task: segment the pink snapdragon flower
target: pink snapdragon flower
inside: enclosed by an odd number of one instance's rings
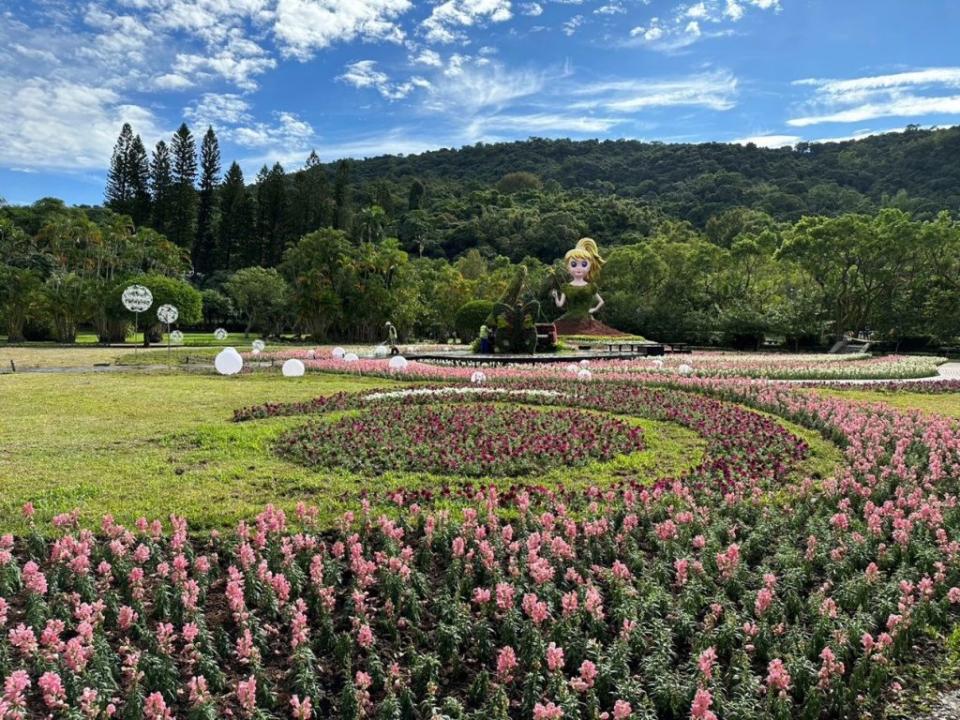
[[[553,642],[551,642],[546,651],[547,666],[551,672],[561,670],[565,664],[563,647],[559,647]]]
[[[508,683],[512,682],[513,676],[513,671],[517,668],[518,663],[514,649],[510,646],[505,646],[498,651],[497,662],[497,675],[499,680],[503,683]]]

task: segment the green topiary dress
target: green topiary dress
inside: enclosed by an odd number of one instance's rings
[[[568,283],[562,288],[565,298],[564,313],[559,320],[582,320],[591,318],[589,311],[595,304],[598,288],[593,282],[582,286],[578,286]]]

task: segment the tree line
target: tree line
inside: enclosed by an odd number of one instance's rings
[[[375,340],[388,319],[408,338],[445,338],[457,331],[457,309],[473,300],[495,301],[522,263],[545,321],[556,312],[546,295],[550,268],[582,235],[596,238],[608,259],[601,281],[606,323],[658,339],[755,345],[772,335],[796,347],[813,345],[844,333],[869,329],[894,343],[954,342],[960,299],[960,229],[942,192],[934,202],[896,192],[874,204],[841,193],[832,207],[791,217],[779,215],[762,202],[731,193],[726,177],[707,172],[693,179],[701,205],[688,217],[672,202],[585,182],[569,187],[555,177],[556,157],[538,166],[522,159],[573,150],[590,157],[608,144],[547,141],[467,148],[454,158],[447,150],[418,156],[325,164],[312,152],[301,170],[287,173],[279,163],[263,168],[250,186],[235,161],[222,176],[219,142],[209,127],[198,147],[186,124],[149,154],[129,124],[122,128],[110,164],[104,207],[70,208],[50,198],[28,207],[0,207],[0,314],[11,340],[46,337],[69,342],[79,326],[91,325],[105,342],[124,338],[133,318],[120,307],[117,285],[148,275],[181,302],[181,326],[227,324],[263,334],[293,333],[318,339]],[[955,132],[914,131],[882,138],[882,146],[938,141],[943,148],[955,141]],[[474,176],[458,170],[481,153]],[[799,151],[799,158],[828,152],[818,147]],[[667,171],[636,167],[635,177]],[[777,165],[790,150],[776,152],[767,163]],[[662,148],[630,143],[655,154]],[[811,189],[825,179],[809,177]],[[853,152],[871,155],[856,143]],[[416,177],[401,168],[423,170]],[[716,148],[702,145],[707,158]]]

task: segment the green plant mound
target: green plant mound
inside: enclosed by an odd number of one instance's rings
[[[480,476],[519,476],[545,472],[554,468],[581,466],[593,461],[606,461],[618,456],[642,451],[644,447],[641,429],[621,420],[606,418],[598,414],[570,409],[559,410],[472,403],[465,405],[389,405],[372,408],[333,421],[309,423],[279,437],[276,448],[280,456],[313,467],[333,468],[376,474],[392,471],[421,472],[445,475]]]

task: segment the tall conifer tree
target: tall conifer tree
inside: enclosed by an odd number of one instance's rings
[[[221,168],[220,150],[216,135],[212,127],[208,127],[201,144],[201,158],[200,165],[201,171],[196,233],[196,238],[193,250],[194,271],[206,274],[212,272],[215,268],[216,235],[214,226],[216,211],[216,189]]]
[[[173,190],[171,223],[168,238],[180,247],[192,248],[195,235],[197,199],[195,186],[197,173],[197,165],[195,141],[191,132],[184,122],[173,136],[171,147],[173,159]]]
[[[150,167],[146,150],[140,135],[136,135],[130,145],[127,161],[128,179],[131,195],[130,214],[136,226],[141,226],[149,221],[151,210],[150,177]]]
[[[133,196],[130,181],[129,161],[133,142],[133,133],[130,123],[124,123],[117,141],[114,147],[108,172],[105,193],[105,205],[115,212],[123,214],[130,214]]]
[[[288,216],[288,204],[285,173],[281,164],[277,162],[270,170],[265,165],[258,176],[257,203],[257,227],[260,241],[262,264],[268,267],[279,263],[286,245]]]
[[[153,202],[151,218],[151,226],[161,234],[168,235],[172,214],[173,186],[171,160],[167,144],[162,140],[157,143],[153,153],[150,168],[150,188]]]
[[[216,268],[226,270],[232,270],[239,267],[260,263],[260,257],[258,249],[252,246],[253,236],[253,209],[250,197],[245,186],[244,176],[238,163],[233,162],[226,173],[220,192],[220,202],[221,216],[217,236]]]

